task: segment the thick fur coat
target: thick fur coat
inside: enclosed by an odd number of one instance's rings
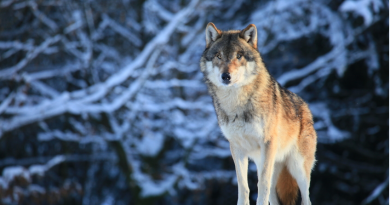
[[[262,60],[261,56],[257,48],[257,28],[252,24],[243,30],[224,31],[218,30],[213,23],[209,23],[206,28],[206,48],[200,60],[200,67],[212,98],[220,127],[224,135],[230,143],[230,147],[236,170],[238,185],[238,205],[249,205],[249,191],[247,179],[248,157],[254,161],[258,170],[258,194],[257,205],[266,204],[295,204],[299,187],[302,197],[302,204],[306,205],[311,204],[309,197],[310,175],[314,164],[317,139],[313,124],[312,116],[307,104],[298,96],[284,88],[270,75]]]

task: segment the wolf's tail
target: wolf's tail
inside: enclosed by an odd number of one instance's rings
[[[298,186],[296,180],[294,179],[289,171],[285,165],[279,176],[276,187],[277,194],[279,199],[279,203],[283,205],[295,205],[298,193]]]

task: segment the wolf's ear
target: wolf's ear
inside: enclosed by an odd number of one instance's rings
[[[208,48],[211,44],[211,43],[215,41],[221,36],[222,33],[219,29],[218,31],[217,27],[211,22],[207,24],[205,34],[206,32],[206,48]]]
[[[253,48],[257,49],[257,29],[255,25],[254,24],[250,24],[244,29],[240,32],[240,37],[242,38],[250,44]]]

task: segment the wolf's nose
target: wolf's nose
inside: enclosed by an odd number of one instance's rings
[[[229,73],[223,73],[221,76],[222,79],[224,84],[229,84],[230,82],[230,80],[231,78]]]

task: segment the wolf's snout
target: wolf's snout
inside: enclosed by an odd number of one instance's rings
[[[230,80],[231,78],[229,73],[223,73],[221,76],[222,80],[224,84],[229,84],[230,82]]]

